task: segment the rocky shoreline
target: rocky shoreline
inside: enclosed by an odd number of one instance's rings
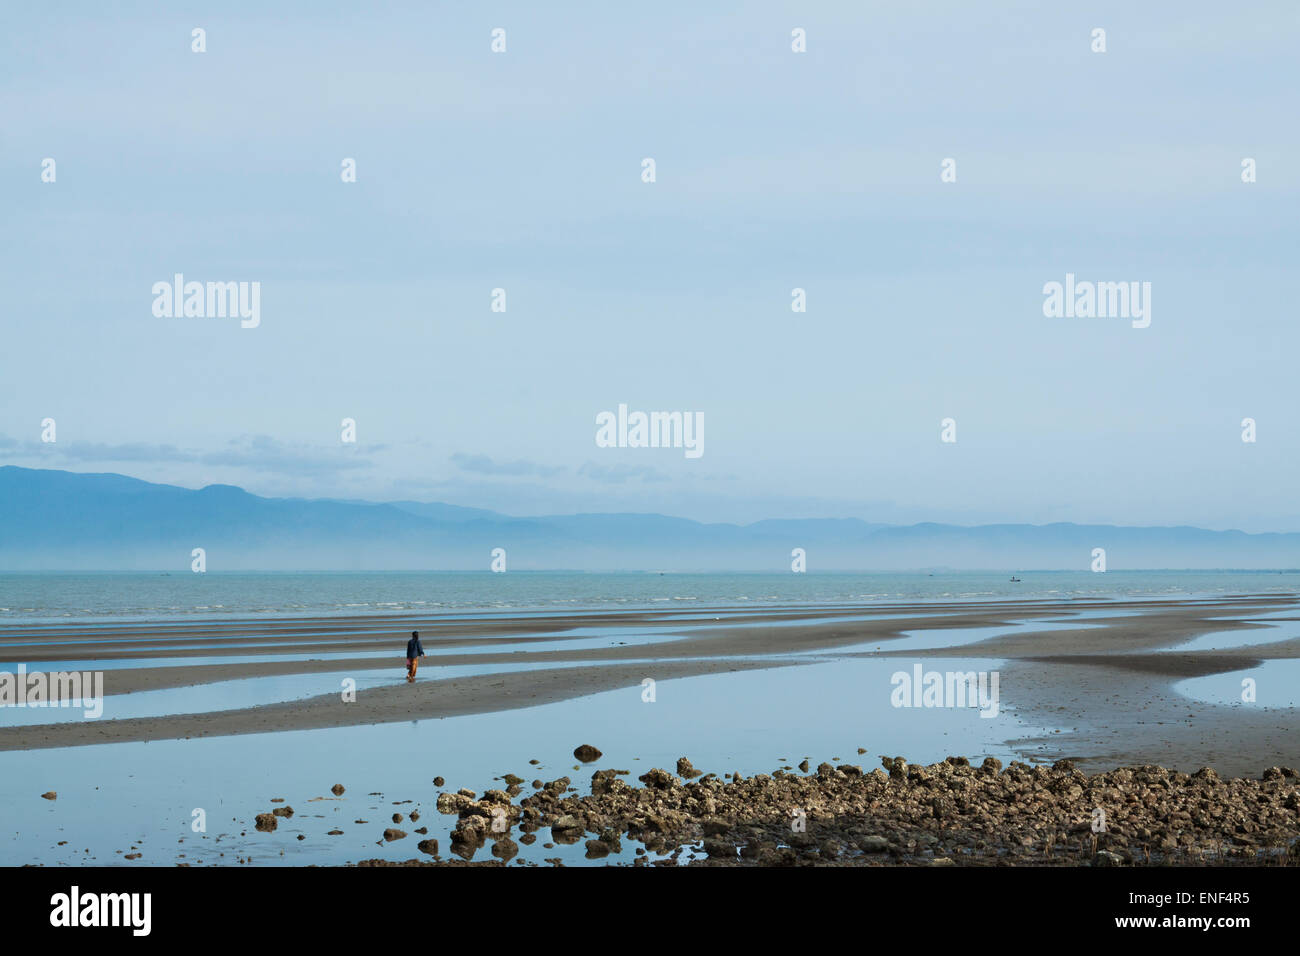
[[[533,792],[521,798],[523,779],[507,774],[507,790],[440,792],[436,809],[457,818],[445,860],[433,839],[419,845],[429,859],[361,861],[360,866],[505,865],[519,853],[519,843],[530,844],[544,836],[558,843],[585,843],[587,859],[597,861],[621,850],[624,838],[638,843],[633,865],[776,866],[821,865],[848,866],[904,865],[949,866],[1295,865],[1300,862],[1300,774],[1289,768],[1267,768],[1259,778],[1223,778],[1208,768],[1189,774],[1151,765],[1121,768],[1089,776],[1064,759],[1048,767],[986,759],[976,768],[963,756],[926,766],[909,764],[901,757],[883,757],[877,770],[839,762],[751,776],[701,774],[683,757],[673,773],[656,767],[629,783],[627,769],[599,769],[592,774],[590,794],[580,795],[568,777],[532,783]],[[492,861],[468,862],[489,843]]]

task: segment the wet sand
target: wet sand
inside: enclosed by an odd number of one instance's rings
[[[1150,762],[1186,771],[1209,765],[1225,775],[1254,774],[1271,765],[1300,764],[1300,721],[1294,708],[1230,707],[1193,701],[1172,690],[1184,678],[1253,668],[1266,660],[1300,658],[1300,637],[1279,641],[1280,629],[1244,619],[1297,608],[1296,597],[1271,595],[1212,600],[1010,602],[816,607],[493,616],[315,618],[96,627],[10,628],[0,633],[0,669],[13,671],[17,664],[77,662],[78,669],[93,669],[93,662],[149,658],[149,664],[105,670],[106,695],[286,674],[398,672],[408,630],[419,629],[427,652],[417,683],[369,688],[347,703],[339,693],[230,711],[0,728],[0,751],[372,724],[508,710],[635,686],[647,677],[659,680],[743,670],[796,666],[832,656],[1001,660],[1003,701],[1032,722],[1066,728],[1047,742],[1056,754],[1093,769]],[[955,646],[891,651],[888,644],[912,631],[1004,627],[1009,633]],[[1258,645],[1181,653],[1175,647],[1204,633],[1257,630]],[[509,672],[438,679],[438,666],[510,665]],[[1034,630],[1034,620],[1058,626],[1082,611],[1115,615],[1091,617],[1071,629]],[[312,654],[369,652],[374,655],[328,661]],[[598,627],[609,646],[591,646],[592,634],[570,632]],[[186,664],[186,658],[227,657],[244,660]],[[286,654],[300,655],[294,660],[256,660]]]

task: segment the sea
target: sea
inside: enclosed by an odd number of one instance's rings
[[[160,622],[214,619],[316,616],[431,615],[625,609],[708,608],[921,602],[1037,600],[1048,601],[1201,598],[1300,591],[1300,569],[1272,570],[1171,570],[1149,571],[693,573],[664,571],[620,572],[512,571],[502,573],[427,571],[393,572],[14,572],[0,573],[0,628],[10,624],[102,622]]]

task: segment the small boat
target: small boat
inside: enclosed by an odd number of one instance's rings
[[[1020,583],[1021,581],[1022,580],[1014,576],[1010,578],[1010,582],[1013,583]]]

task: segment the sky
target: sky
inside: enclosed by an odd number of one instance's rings
[[[261,495],[440,501],[519,514],[649,510],[710,521],[843,516],[883,522],[1185,524],[1252,531],[1300,531],[1295,264],[1300,229],[1299,8],[1295,3],[696,3],[272,4],[228,3],[7,4],[0,12],[0,322],[0,464],[125,474],[190,487],[229,482]],[[703,455],[689,459],[680,448],[598,448],[596,416],[619,407],[703,415]],[[153,285],[181,273],[187,281],[260,283],[260,320],[155,316]],[[1044,284],[1080,280],[1151,283],[1149,327],[1118,317],[1045,317]],[[343,418],[356,421],[356,442],[341,441]],[[806,290],[806,312],[791,311],[794,288]],[[1243,418],[1256,420],[1256,441],[1242,442]],[[1244,158],[1255,160],[1256,182],[1241,181]],[[941,441],[945,418],[956,421],[956,442]],[[506,290],[506,312],[490,309],[496,288]],[[343,182],[343,160],[356,160],[356,182]]]

